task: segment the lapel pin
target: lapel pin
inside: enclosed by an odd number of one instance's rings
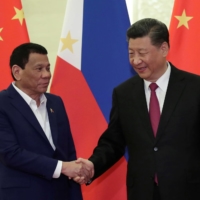
[[[53,109],[51,108],[50,107],[50,112],[53,113],[54,113]]]

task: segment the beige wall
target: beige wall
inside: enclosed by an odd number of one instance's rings
[[[148,17],[156,18],[162,21],[167,25],[169,26],[170,20],[174,2],[174,0],[126,0],[128,7],[127,5],[130,15],[131,21],[132,23],[140,19]]]
[[[52,74],[54,69],[58,47],[63,22],[66,6],[67,0],[21,0],[25,16],[28,32],[30,39],[31,43],[32,42],[38,43],[46,47],[48,51],[48,56],[51,64],[51,68]]]
[[[30,41],[41,44],[46,47],[49,53],[49,58],[53,73],[59,43],[64,16],[67,0],[21,0],[23,7],[27,25]],[[126,0],[131,22],[132,23],[142,18],[147,17],[152,17],[157,18],[164,22],[169,26],[170,19],[173,6],[174,0]]]

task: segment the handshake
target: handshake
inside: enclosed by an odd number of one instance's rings
[[[91,179],[94,175],[94,166],[92,162],[86,159],[80,158],[74,161],[67,162],[63,162],[62,165],[61,173],[69,177],[69,179],[73,179],[76,182],[80,184],[86,184],[91,182]]]

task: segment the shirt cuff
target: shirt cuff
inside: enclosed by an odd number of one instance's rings
[[[59,178],[61,173],[62,163],[62,161],[58,161],[56,168],[53,175],[53,178]]]

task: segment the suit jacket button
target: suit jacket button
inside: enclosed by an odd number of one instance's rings
[[[154,147],[154,150],[155,152],[159,150],[158,149],[157,147]]]

